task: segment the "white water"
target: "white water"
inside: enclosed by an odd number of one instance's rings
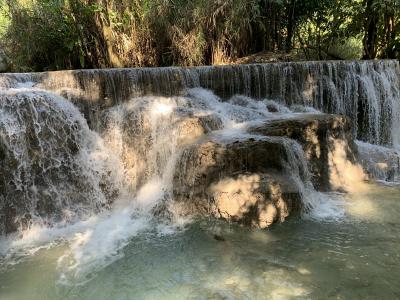
[[[17,214],[21,214],[21,222],[20,226],[24,226],[24,214],[29,214],[34,224],[40,224],[44,225],[56,221],[73,221],[106,207],[111,199],[107,194],[117,190],[122,198],[125,193],[123,179],[120,172],[120,162],[105,146],[99,135],[89,129],[85,120],[77,108],[61,97],[42,91],[23,88],[1,92],[0,115],[0,132],[2,144],[2,150],[5,156],[2,167],[6,179],[5,189],[1,197],[6,197],[3,202],[4,208],[16,206]]]
[[[398,148],[390,148],[382,146],[374,145],[360,141],[356,141],[356,145],[358,146],[359,155],[364,167],[369,174],[371,178],[379,180],[385,182],[400,182],[400,153]]]
[[[6,256],[11,263],[17,261],[25,255],[30,255],[44,247],[49,247],[62,241],[69,245],[58,261],[60,272],[59,282],[66,285],[87,282],[88,274],[106,267],[122,256],[121,251],[137,233],[156,230],[160,235],[171,234],[177,229],[182,229],[190,220],[181,218],[178,211],[170,210],[174,168],[183,146],[193,141],[191,132],[186,136],[180,124],[188,117],[212,117],[208,124],[217,139],[245,138],[254,137],[245,132],[248,126],[267,118],[273,118],[311,110],[297,105],[291,109],[270,100],[258,101],[242,96],[235,96],[227,102],[223,102],[210,91],[198,88],[189,90],[185,96],[169,97],[147,96],[133,99],[104,111],[101,117],[103,121],[101,135],[90,130],[78,109],[61,97],[41,90],[30,88],[28,84],[23,87],[1,92],[2,101],[0,105],[1,139],[9,142],[5,147],[16,156],[22,170],[26,173],[32,173],[27,156],[30,148],[25,142],[30,127],[35,128],[35,135],[40,143],[40,164],[45,174],[45,168],[57,170],[66,159],[57,144],[71,135],[79,146],[78,154],[68,153],[66,169],[81,181],[76,186],[69,184],[65,186],[63,182],[47,182],[47,188],[56,192],[58,207],[63,212],[56,215],[54,220],[46,218],[36,211],[37,196],[32,182],[21,177],[21,172],[13,173],[13,179],[21,184],[20,190],[27,191],[22,198],[32,204],[26,208],[33,217],[29,229],[21,229],[17,234],[11,235],[1,241],[0,255]],[[313,191],[301,146],[293,141],[287,141],[288,152],[292,155],[288,169],[301,187],[306,210],[303,217],[315,220],[336,221],[343,219],[345,210],[340,196]],[[60,138],[54,141],[45,140],[41,135],[44,127]],[[84,207],[79,203],[70,203],[70,196],[75,193],[84,198]],[[74,129],[69,135],[58,135],[63,129],[60,123]],[[160,208],[164,213],[166,207],[166,216],[153,216]],[[274,114],[267,110],[271,105],[279,112]],[[83,194],[81,186],[87,187],[87,194]],[[101,189],[105,177],[107,189]],[[30,114],[20,115],[25,109]]]

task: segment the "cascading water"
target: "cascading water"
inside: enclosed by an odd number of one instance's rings
[[[132,206],[146,213],[157,211],[169,203],[172,197],[172,184],[175,164],[184,146],[212,131],[218,140],[244,138],[254,135],[246,134],[245,127],[265,118],[274,118],[266,107],[275,103],[270,101],[260,102],[241,96],[236,96],[227,102],[221,102],[219,98],[210,92],[202,89],[189,90],[186,96],[168,97],[147,97],[137,98],[103,111],[99,118],[100,136],[89,129],[85,120],[76,107],[62,97],[41,90],[30,88],[17,88],[3,92],[1,101],[3,186],[3,233],[21,230],[34,226],[43,226],[84,219],[114,206],[118,208]],[[302,172],[306,169],[302,151],[298,153],[300,146],[293,141],[281,140],[291,157],[286,172],[293,172],[300,164],[303,171],[294,173],[299,185],[305,180],[310,185]]]
[[[399,63],[394,60],[380,61],[343,62],[337,61],[264,64],[185,68],[150,68],[103,70],[83,70],[26,74],[10,74],[0,75],[0,86],[11,87],[19,83],[31,82],[48,90],[56,91],[75,101],[91,122],[95,122],[96,110],[113,105],[131,98],[150,94],[155,95],[173,96],[181,93],[188,88],[199,87],[211,90],[224,100],[238,94],[257,99],[268,99],[276,101],[287,106],[300,105],[313,108],[326,113],[346,114],[352,121],[354,134],[358,139],[374,144],[397,145],[399,141],[398,131],[400,124],[398,100],[400,96],[400,72]]]
[[[40,249],[64,243],[68,246],[57,259],[58,283],[62,286],[89,284],[95,275],[122,258],[125,248],[144,232],[148,235],[167,236],[194,217],[193,210],[185,209],[186,202],[175,199],[187,194],[195,200],[203,195],[209,214],[235,220],[230,211],[222,212],[224,194],[239,200],[245,193],[258,204],[268,194],[275,202],[262,204],[259,214],[263,221],[252,225],[268,224],[284,220],[298,205],[305,220],[339,221],[347,214],[342,195],[319,191],[354,191],[365,177],[361,168],[350,156],[354,155],[350,137],[351,133],[361,140],[357,144],[365,170],[372,177],[390,181],[396,181],[400,170],[396,149],[399,143],[400,121],[399,67],[397,61],[382,62],[357,62],[293,63],[244,66],[119,70],[91,70],[29,74],[0,75],[0,172],[0,235],[9,234],[0,238],[0,263],[6,266],[27,255],[37,253]],[[283,119],[289,126],[264,134],[250,130]],[[351,129],[339,118],[333,118],[327,126],[321,111],[349,116]],[[302,134],[293,133],[292,120],[299,120],[305,124]],[[176,187],[187,182],[190,191]],[[317,115],[321,116],[318,122],[307,120]],[[199,152],[200,148],[210,150],[211,155]],[[329,176],[327,180],[318,181],[321,176]],[[259,187],[270,184],[269,191]],[[234,185],[242,184],[238,191]],[[199,186],[207,181],[208,186]]]
[[[85,120],[76,107],[61,97],[43,91],[27,90],[7,90],[0,94],[0,118],[1,186],[1,212],[0,232],[5,233],[28,227],[31,222],[49,224],[55,221],[73,220],[94,212],[98,212],[112,203],[118,195],[123,193],[123,184],[118,166],[119,161],[104,146],[98,135],[89,129]]]

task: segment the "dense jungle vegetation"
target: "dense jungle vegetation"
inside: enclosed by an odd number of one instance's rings
[[[238,58],[261,52],[287,55],[288,59],[305,60],[326,59],[367,59],[400,57],[400,0],[0,0],[0,47],[7,55],[11,71],[33,71],[81,68],[151,66],[221,64],[235,62]]]

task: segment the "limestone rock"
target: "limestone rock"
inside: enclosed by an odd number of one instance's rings
[[[254,126],[248,129],[249,132],[267,136],[284,136],[298,141],[302,146],[312,174],[312,181],[316,189],[322,191],[328,191],[334,189],[340,189],[342,183],[338,181],[343,173],[348,172],[350,168],[355,168],[353,176],[355,178],[363,175],[354,174],[362,172],[361,168],[357,165],[357,150],[354,144],[351,132],[351,127],[346,117],[337,115],[319,114],[297,114],[297,115],[270,120],[266,120],[262,124]]]
[[[291,214],[300,211],[301,205],[300,187],[290,176],[286,175],[290,157],[290,140],[279,138],[269,138],[260,140],[248,139],[248,140],[225,143],[209,140],[202,143],[192,145],[185,149],[181,158],[177,165],[174,178],[174,199],[182,206],[185,213],[190,214],[211,215],[243,224],[264,228],[277,221],[282,221]],[[300,173],[305,171],[300,168]]]
[[[215,116],[211,114],[212,115],[198,116],[190,116],[183,118],[179,121],[177,125],[179,133],[178,146],[181,146],[189,144],[193,142],[200,137],[215,130],[222,128],[222,121]]]
[[[123,162],[126,171],[125,175],[130,183],[132,189],[135,190],[147,182],[154,172],[156,168],[161,170],[165,167],[173,153],[168,153],[193,142],[205,134],[222,127],[221,120],[212,115],[206,115],[198,116],[188,111],[183,110],[179,111],[174,111],[162,117],[155,122],[147,106],[125,105],[122,107],[117,107],[104,111],[100,117],[100,131],[108,147],[112,148],[115,153],[119,153],[120,158]],[[163,157],[157,151],[162,148],[166,151],[162,151]]]
[[[233,178],[228,177],[220,180],[210,186],[209,191],[218,211],[217,216],[227,220],[238,222],[247,225],[263,228],[267,227],[277,221],[283,222],[288,217],[290,213],[294,212],[294,208],[299,209],[295,205],[300,205],[301,201],[299,191],[293,179],[278,173],[271,172],[271,174],[243,174]]]

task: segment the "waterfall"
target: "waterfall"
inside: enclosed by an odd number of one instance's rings
[[[304,217],[316,219],[340,219],[345,214],[336,198],[325,191],[350,191],[366,178],[357,158],[359,153],[365,170],[371,177],[390,181],[397,180],[400,169],[398,158],[400,123],[399,63],[394,61],[367,61],[363,62],[318,62],[184,68],[85,70],[0,75],[0,235],[18,233],[22,238],[7,244],[0,254],[14,247],[22,247],[43,241],[45,235],[51,240],[65,238],[71,243],[71,251],[58,261],[72,271],[62,279],[68,281],[70,276],[81,276],[94,265],[102,267],[113,261],[130,238],[154,224],[169,232],[171,226],[182,224],[196,214],[218,217],[260,227],[268,226],[298,212]],[[103,237],[107,230],[113,230],[113,235]],[[357,137],[358,152],[352,138]],[[349,119],[324,113],[344,115]]]
[[[399,78],[400,70],[398,61],[388,60],[386,61],[359,61],[347,62],[337,61],[315,62],[298,62],[264,64],[183,68],[178,67],[63,71],[28,74],[8,74],[0,75],[0,86],[10,87],[29,82],[48,90],[52,90],[74,101],[85,114],[89,121],[95,123],[100,110],[139,96],[150,95],[172,96],[182,94],[187,88],[200,87],[211,90],[222,99],[228,99],[236,93],[257,99],[269,99],[288,106],[301,105],[314,108],[327,113],[344,114],[352,120],[354,135],[362,141],[382,145],[398,145],[400,139],[397,133],[400,125],[399,110],[400,87]]]
[[[30,87],[28,82],[21,87],[6,89],[0,93],[1,167],[1,196],[2,213],[1,232],[5,233],[28,228],[34,224],[49,224],[72,221],[89,217],[113,206],[134,201],[136,209],[154,213],[171,203],[175,165],[185,147],[209,133],[218,141],[244,139],[251,137],[244,128],[250,124],[273,116],[267,107],[279,108],[287,114],[292,113],[289,109],[271,101],[257,101],[245,96],[235,96],[225,102],[211,92],[200,88],[188,90],[185,95],[172,97],[158,96],[147,96],[137,97],[101,111],[97,119],[96,132],[88,128],[88,123],[76,106],[62,97],[41,89]],[[296,159],[289,159],[291,165],[287,167],[287,172],[293,172],[297,165],[305,164],[299,157],[303,154],[297,154]],[[297,146],[283,137],[282,142],[289,156]],[[305,181],[305,175],[297,175],[298,181]],[[302,166],[303,173],[306,167]]]
[[[336,113],[349,116],[354,136],[363,141],[358,144],[362,155],[365,142],[395,148],[399,148],[400,112],[399,64],[395,61],[329,62],[286,63],[184,68],[158,68],[83,70],[0,75],[1,99],[1,119],[2,193],[3,221],[11,215],[17,218],[19,225],[4,221],[10,228],[2,228],[2,232],[14,231],[16,227],[26,227],[36,217],[51,218],[46,221],[71,219],[100,210],[124,195],[131,194],[135,197],[143,186],[163,186],[159,192],[163,199],[170,198],[174,165],[185,145],[212,131],[219,130],[221,137],[237,137],[245,134],[240,124],[259,119],[272,118],[272,112],[288,113],[300,111]],[[389,178],[393,168],[389,168],[384,177],[376,166],[370,166],[371,174],[379,178]],[[13,204],[8,200],[13,195]],[[17,215],[16,206],[20,211]]]

